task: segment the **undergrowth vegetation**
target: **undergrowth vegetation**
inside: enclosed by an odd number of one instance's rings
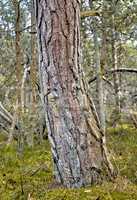
[[[117,126],[116,128],[108,128],[107,133],[108,146],[113,156],[112,159],[115,166],[118,172],[117,178],[112,182],[104,182],[100,185],[94,186],[78,189],[66,189],[61,187],[55,183],[52,173],[52,163],[51,158],[50,147],[48,141],[44,141],[43,145],[36,145],[32,148],[25,147],[24,151],[22,155],[18,154],[16,141],[8,147],[1,142],[4,140],[3,134],[0,139],[0,200],[42,200],[73,200],[71,199],[80,200],[137,200],[137,164],[136,160],[137,156],[137,131],[132,126],[125,124]]]

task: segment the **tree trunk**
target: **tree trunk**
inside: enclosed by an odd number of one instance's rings
[[[18,117],[19,117],[21,110],[21,74],[22,70],[21,61],[21,48],[20,46],[21,40],[20,23],[21,18],[20,13],[20,1],[16,0],[12,0],[13,5],[14,7],[16,19],[15,26],[15,41],[16,57],[16,71],[17,87],[17,98],[18,104],[17,109]]]
[[[93,32],[94,45],[95,55],[95,60],[96,76],[96,80],[97,94],[98,108],[98,112],[101,125],[101,127],[105,134],[105,126],[106,128],[105,121],[105,114],[104,99],[104,95],[103,80],[103,76],[105,64],[105,48],[104,37],[102,37],[102,51],[100,52],[99,42],[98,37],[97,27],[98,19],[95,17],[94,16],[92,20]],[[93,9],[93,2],[89,0],[89,5],[90,9]],[[106,32],[103,32],[102,36],[104,36],[104,33]],[[92,29],[91,27],[91,31],[92,33]]]
[[[95,20],[93,21],[94,25],[94,31],[93,33],[94,37],[94,41],[95,55],[95,59],[96,73],[97,81],[96,79],[97,86],[97,90],[98,102],[99,110],[98,108],[99,117],[101,125],[102,130],[105,132],[105,115],[104,100],[104,96],[103,79],[103,72],[101,67],[100,56],[100,52],[99,45],[98,36],[96,28]]]
[[[37,65],[36,54],[37,56],[36,49],[36,30],[35,15],[34,4],[33,0],[31,0],[31,66],[30,71],[31,79],[32,95],[32,109],[35,113],[36,101],[36,89],[35,87],[36,83],[35,85],[36,79],[36,72],[37,74],[36,69]]]
[[[115,23],[114,19],[115,21],[114,15],[112,15],[112,66],[114,70],[117,70],[118,68],[118,56],[117,47],[116,36]],[[120,113],[121,108],[120,101],[120,94],[119,96],[120,91],[119,82],[119,77],[117,72],[114,72],[113,74],[114,82],[115,98],[116,105],[116,109],[117,113]]]
[[[83,72],[80,65],[80,47],[79,12],[79,0],[62,0],[54,1],[52,0],[42,1],[35,0],[35,5],[37,26],[39,43],[39,51],[40,57],[39,59],[41,87],[43,95],[44,106],[49,137],[52,153],[54,165],[54,173],[57,181],[67,187],[78,187],[94,183],[98,183],[102,177],[104,166],[105,165],[109,171],[112,174],[113,168],[108,158],[106,147],[104,141],[104,137],[100,127],[100,124],[92,101],[88,93],[88,88],[83,76]]]

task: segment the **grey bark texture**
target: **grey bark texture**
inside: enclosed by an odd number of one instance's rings
[[[39,44],[39,68],[42,94],[44,107],[46,116],[46,120],[48,131],[48,136],[51,144],[51,148],[54,165],[54,174],[57,181],[67,187],[79,187],[100,182],[103,172],[104,166],[108,167],[106,172],[112,174],[113,168],[108,158],[107,150],[104,141],[103,132],[101,131],[100,124],[94,105],[88,93],[88,87],[84,78],[80,63],[80,41],[79,18],[80,12],[79,7],[80,1],[76,0],[40,0],[35,0],[35,10]]]

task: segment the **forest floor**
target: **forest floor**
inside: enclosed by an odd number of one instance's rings
[[[25,147],[23,155],[17,154],[17,145],[18,144],[14,143],[7,147],[7,146],[2,145],[3,139],[1,136],[0,140],[0,200],[74,200],[137,200],[137,131],[131,126],[125,124],[120,126],[115,129],[110,127],[108,130],[108,145],[113,155],[113,161],[118,170],[118,177],[112,182],[103,182],[101,185],[88,187],[79,189],[66,189],[57,187],[53,180],[50,147],[47,141],[40,145],[36,145],[32,148]]]

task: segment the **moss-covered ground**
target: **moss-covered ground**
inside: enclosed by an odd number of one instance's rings
[[[110,150],[113,155],[113,162],[116,167],[118,171],[118,177],[112,182],[103,182],[101,185],[78,189],[71,189],[59,188],[54,182],[52,172],[52,166],[50,148],[48,142],[46,141],[41,145],[36,145],[32,148],[25,147],[23,155],[18,154],[16,141],[9,146],[3,145],[3,136],[1,136],[0,141],[0,200],[66,200],[137,200],[137,131],[132,127],[128,125],[124,124],[115,128],[109,128],[107,132],[108,144]]]

